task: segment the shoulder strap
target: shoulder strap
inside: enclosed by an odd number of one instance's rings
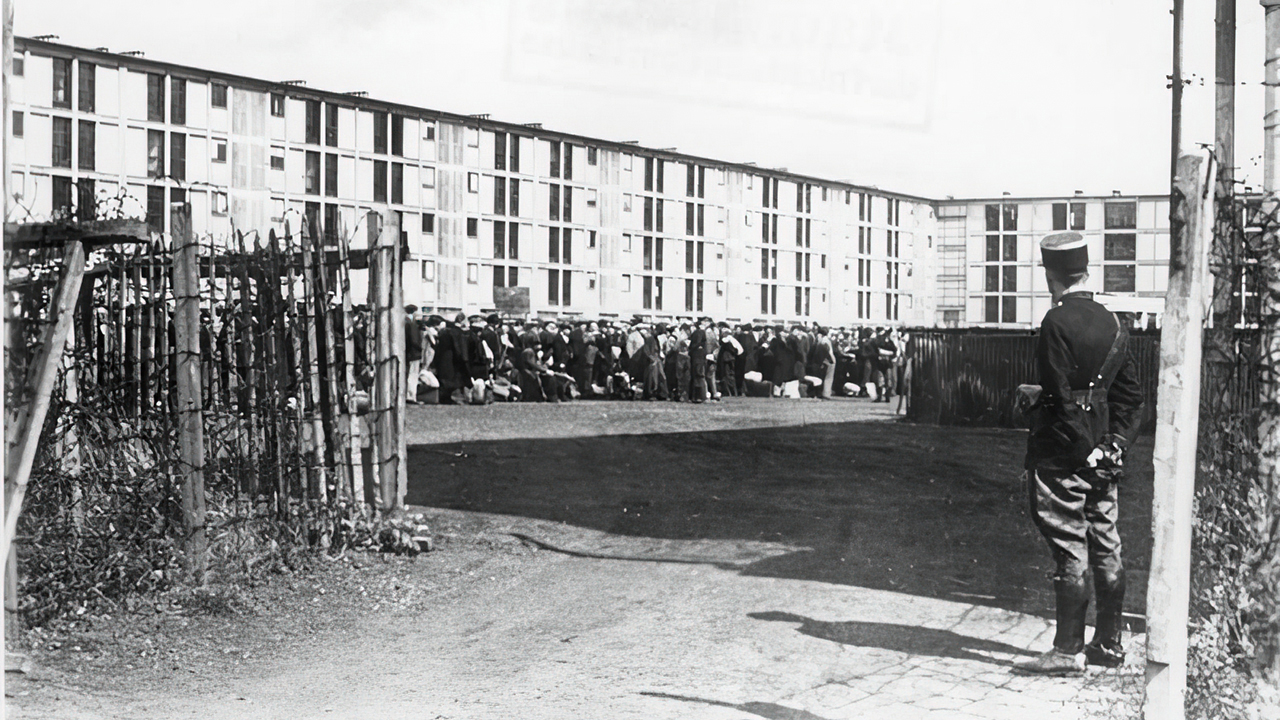
[[[1090,389],[1100,387],[1106,390],[1110,387],[1119,371],[1121,363],[1124,358],[1124,349],[1127,344],[1128,332],[1113,312],[1112,316],[1116,323],[1117,329],[1112,345],[1097,376],[1090,384]]]

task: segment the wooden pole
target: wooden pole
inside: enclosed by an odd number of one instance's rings
[[[391,324],[393,353],[396,359],[394,366],[396,370],[393,398],[393,408],[395,423],[395,446],[397,462],[396,479],[396,508],[403,508],[407,494],[407,473],[406,396],[408,363],[406,359],[406,341],[405,334],[406,324],[403,279],[403,251],[404,245],[399,213],[391,213],[393,219],[390,223],[393,241],[391,277]]]
[[[338,239],[339,268],[338,281],[342,298],[344,363],[345,425],[347,434],[350,489],[353,506],[362,516],[366,511],[362,462],[362,431],[363,419],[358,417],[356,398],[354,323],[355,315],[351,294],[350,277],[349,239],[346,233],[341,232]]]
[[[1175,720],[1183,717],[1186,682],[1192,529],[1199,409],[1203,326],[1206,306],[1205,285],[1208,274],[1208,250],[1213,231],[1213,158],[1204,153],[1180,157],[1172,193],[1171,259],[1161,338],[1156,434],[1154,451],[1153,548],[1147,595],[1147,620],[1148,624],[1145,717],[1149,720]]]
[[[175,330],[178,359],[177,381],[182,512],[184,524],[184,551],[188,568],[197,582],[202,582],[207,566],[207,548],[204,467],[203,392],[201,365],[199,292],[200,288],[199,246],[193,236],[190,220],[190,206],[184,203],[173,211],[174,262]]]
[[[397,305],[397,279],[400,229],[397,214],[387,213],[377,237],[376,247],[370,252],[370,288],[376,287],[374,308],[377,343],[375,350],[376,382],[374,399],[381,510],[384,514],[394,514],[402,508],[401,501],[404,496],[401,461],[402,428],[404,410],[403,357],[403,333],[404,317],[403,304]]]
[[[6,448],[5,465],[5,524],[0,556],[8,558],[41,432],[50,403],[51,394],[61,361],[66,339],[73,325],[74,312],[85,267],[84,246],[78,239],[67,242],[64,254],[64,269],[56,294],[56,299],[50,309],[50,323],[46,326],[38,353],[33,361],[24,386],[25,406],[15,412],[13,444]]]

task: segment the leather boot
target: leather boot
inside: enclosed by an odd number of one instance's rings
[[[1094,581],[1097,603],[1097,626],[1092,640],[1084,650],[1088,663],[1106,667],[1117,667],[1123,664],[1125,658],[1122,642],[1122,615],[1126,585],[1123,568],[1113,573],[1098,569],[1094,569]]]
[[[1089,602],[1088,588],[1084,576],[1057,576],[1054,580],[1056,599],[1056,613],[1057,627],[1053,644],[1055,649],[1068,654],[1080,653],[1084,645],[1085,618]]]

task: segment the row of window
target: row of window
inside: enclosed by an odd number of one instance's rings
[[[1052,204],[1052,220],[1053,230],[1084,230],[1086,226],[1086,217],[1087,205],[1083,202],[1064,202]],[[1016,232],[1018,228],[1018,204],[986,204],[985,209],[985,223],[987,232]],[[1133,229],[1137,227],[1136,218],[1137,201],[1104,202],[1104,229]]]

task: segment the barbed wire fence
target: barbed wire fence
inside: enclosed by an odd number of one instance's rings
[[[377,381],[398,376],[401,361],[386,338],[388,323],[374,322],[364,300],[352,299],[350,238],[332,228],[326,236],[301,216],[286,220],[284,233],[241,232],[194,237],[196,269],[188,279],[199,301],[198,382],[203,449],[198,465],[184,461],[179,384],[185,356],[179,345],[178,241],[154,231],[149,242],[92,247],[69,341],[42,433],[16,540],[21,575],[19,592],[24,620],[36,624],[96,600],[109,601],[193,579],[183,552],[188,533],[182,507],[183,474],[195,469],[203,473],[208,566],[212,576],[251,572],[261,564],[289,563],[297,548],[340,549],[360,544],[386,543],[377,537],[399,510],[383,490],[387,464],[399,462],[399,439],[383,417],[396,412],[395,394],[403,385]],[[21,406],[23,378],[63,266],[58,247],[6,251],[8,327],[6,400],[10,408]],[[173,228],[187,222],[188,205],[170,207]],[[410,550],[403,532],[394,539]]]
[[[1263,393],[1277,371],[1274,358],[1268,358],[1266,328],[1276,326],[1263,301],[1269,264],[1280,260],[1280,211],[1262,197],[1239,194],[1217,204],[1214,240],[1210,250],[1210,266],[1214,275],[1212,327],[1205,329],[1193,551],[1187,706],[1193,717],[1242,717],[1257,686],[1249,682],[1268,671],[1263,667],[1280,637],[1280,522],[1272,489],[1259,469],[1259,426],[1265,412],[1275,413],[1274,400]]]

